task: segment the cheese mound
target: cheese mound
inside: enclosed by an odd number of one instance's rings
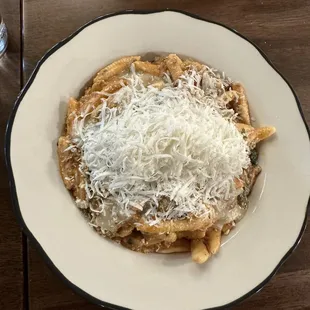
[[[242,174],[243,169],[249,165],[249,150],[243,138],[233,123],[234,113],[223,105],[216,85],[212,85],[208,72],[201,74],[192,70],[184,74],[175,85],[166,75],[164,86],[161,90],[152,86],[145,86],[141,77],[133,71],[127,78],[130,83],[104,101],[97,122],[87,122],[78,135],[82,153],[82,168],[86,172],[88,181],[86,188],[88,198],[100,197],[100,208],[103,212],[110,204],[105,205],[106,198],[114,201],[113,213],[128,218],[137,210],[143,211],[146,221],[153,226],[163,220],[181,218],[191,215],[206,216],[219,201],[227,201],[237,196],[234,179]],[[164,197],[169,198],[171,202],[168,208],[160,208],[160,200]],[[118,104],[118,108],[107,108],[107,100],[112,100]]]

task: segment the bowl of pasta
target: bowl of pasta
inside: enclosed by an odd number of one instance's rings
[[[88,23],[47,52],[39,62],[30,79],[18,98],[7,126],[5,151],[15,212],[19,222],[28,236],[33,240],[52,269],[73,289],[94,303],[116,309],[208,309],[226,307],[244,299],[262,288],[296,247],[304,230],[310,188],[309,135],[296,94],[285,79],[258,48],[241,35],[223,25],[183,12],[166,10],[153,12],[126,11],[101,17]],[[181,31],[182,39],[175,35]]]

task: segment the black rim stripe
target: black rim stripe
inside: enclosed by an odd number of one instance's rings
[[[15,117],[19,106],[24,96],[32,84],[42,64],[56,51],[81,32],[85,28],[101,20],[119,15],[134,14],[148,14],[159,13],[168,11],[183,14],[195,19],[214,24],[225,28],[242,38],[254,46],[266,61],[279,75],[286,83],[294,96],[302,119],[308,134],[310,141],[310,132],[306,122],[302,111],[300,102],[292,87],[280,72],[271,62],[260,48],[254,43],[235,30],[220,23],[208,20],[200,17],[194,14],[179,10],[165,9],[163,10],[126,10],[101,16],[85,24],[65,39],[61,41],[50,49],[39,61],[29,79],[19,95],[15,103],[7,124],[4,149],[6,165],[8,170],[9,182],[13,204],[13,209],[18,221],[24,232],[28,237],[35,244],[49,266],[64,282],[76,292],[93,303],[95,304],[113,309],[121,310],[128,309],[117,305],[111,304],[96,298],[87,293],[68,280],[58,269],[51,260],[29,229],[23,219],[19,206],[10,156],[10,151],[11,135]],[[299,234],[295,242],[267,278],[249,292],[237,299],[227,304],[211,308],[207,310],[223,309],[227,307],[235,305],[261,290],[265,286],[296,248],[299,243],[306,228],[307,220],[307,213],[309,209],[310,196],[305,212],[305,218]]]

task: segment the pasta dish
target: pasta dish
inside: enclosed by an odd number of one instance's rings
[[[259,173],[257,144],[276,132],[273,126],[254,128],[244,87],[239,83],[233,81],[222,72],[190,59],[182,59],[173,54],[163,57],[155,57],[153,61],[142,61],[140,56],[124,57],[101,69],[94,78],[92,84],[78,100],[70,98],[68,105],[64,131],[58,141],[58,153],[60,173],[65,186],[71,193],[79,209],[83,212],[89,223],[98,233],[119,243],[128,249],[145,253],[167,253],[190,252],[194,262],[203,263],[219,251],[222,235],[227,235],[243,217],[248,207],[248,197]]]

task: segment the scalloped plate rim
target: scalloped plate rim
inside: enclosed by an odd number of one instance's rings
[[[20,210],[11,163],[10,154],[11,134],[16,113],[21,102],[24,96],[32,84],[42,64],[56,51],[66,44],[84,29],[93,24],[104,19],[120,15],[139,14],[150,14],[168,12],[173,12],[185,15],[201,21],[214,24],[225,28],[253,45],[260,54],[266,61],[279,75],[285,82],[293,94],[308,135],[310,143],[310,131],[307,125],[301,106],[300,102],[295,92],[292,87],[286,79],[258,46],[250,40],[232,28],[218,22],[203,18],[195,14],[180,10],[166,8],[161,10],[124,10],[100,16],[88,22],[64,39],[49,49],[37,63],[30,77],[18,96],[8,120],[6,130],[5,137],[4,150],[5,160],[9,178],[9,183],[13,209],[18,222],[26,236],[34,243],[48,265],[62,280],[67,285],[84,298],[97,305],[114,309],[122,310],[127,308],[106,302],[96,298],[81,289],[65,277],[54,264],[25,223]],[[298,236],[296,240],[274,269],[261,283],[245,294],[232,302],[220,306],[203,309],[206,310],[212,310],[221,309],[238,304],[259,291],[269,282],[283,264],[294,251],[298,245],[305,231],[307,224],[307,215],[310,209],[310,196],[307,205],[305,208],[305,217]]]

